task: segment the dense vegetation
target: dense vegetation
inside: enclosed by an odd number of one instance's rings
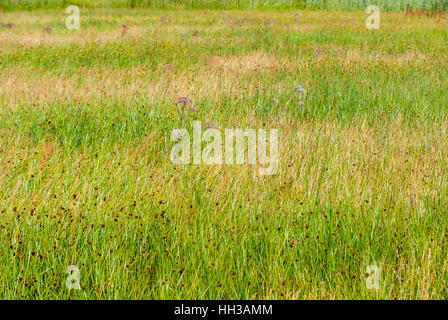
[[[132,298],[447,298],[448,206],[448,69],[448,22],[446,14],[382,13],[380,30],[368,30],[365,25],[366,14],[362,11],[194,10],[82,9],[80,30],[66,30],[64,9],[50,9],[25,12],[6,12],[0,18],[0,298]],[[278,128],[281,132],[279,171],[273,176],[255,177],[251,165],[173,165],[170,160],[170,131],[182,127],[191,130],[191,121],[212,122],[218,128]],[[66,290],[67,266],[76,265],[80,271],[81,290]],[[366,270],[371,264],[381,268],[379,290],[366,288]],[[192,104],[182,107],[178,97],[188,97]],[[294,90],[299,84],[306,90],[305,95]]]
[[[385,10],[395,11],[402,10],[446,11],[448,8],[448,0],[0,0],[0,8],[7,10],[34,9],[39,8],[61,8],[70,5],[76,5],[89,8],[140,8],[163,9],[260,9],[264,8],[295,9],[330,9],[349,10],[364,9],[370,5],[376,5]]]

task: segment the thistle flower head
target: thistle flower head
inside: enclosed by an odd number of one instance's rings
[[[179,129],[175,129],[171,131],[171,135],[172,139],[178,140],[181,139],[181,130]]]
[[[170,64],[172,63],[168,64],[164,67],[163,72],[165,73],[174,69],[175,68],[174,64]]]
[[[122,27],[122,37],[126,35],[127,34],[128,26],[125,24],[123,24]]]
[[[305,93],[305,89],[300,85],[295,87],[295,92],[300,93]]]
[[[174,102],[174,105],[181,105],[185,107],[186,106],[190,104],[192,104],[192,99],[191,99],[188,97],[184,96],[180,96],[176,102]]]
[[[212,128],[216,128],[215,124],[214,123],[210,121],[207,121],[202,123],[202,128],[210,127]]]

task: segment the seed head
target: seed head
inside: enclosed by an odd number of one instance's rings
[[[0,27],[8,29],[14,28],[12,27],[16,26],[12,23],[8,23],[4,24],[5,23],[0,23]]]

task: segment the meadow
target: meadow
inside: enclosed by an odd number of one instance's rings
[[[447,299],[448,205],[448,15],[441,11],[381,11],[380,29],[367,30],[365,9],[279,8],[210,9],[81,7],[80,30],[66,29],[64,8],[52,7],[24,11],[5,4],[0,22],[0,299]],[[170,160],[170,132],[181,127],[190,130],[193,120],[212,123],[218,128],[263,128],[280,130],[280,162],[276,175],[254,176],[252,165],[174,165]],[[67,266],[79,267],[81,290],[66,289]],[[366,287],[368,266],[379,267],[379,288]],[[178,102],[180,97],[189,97],[189,106]],[[297,93],[295,87],[302,86],[306,93]]]

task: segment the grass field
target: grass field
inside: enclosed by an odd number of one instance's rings
[[[351,10],[363,10],[370,5],[377,5],[383,10],[391,11],[410,10],[441,11],[448,11],[448,0],[0,0],[0,7],[4,10],[16,10],[46,8],[64,8],[70,5],[76,5],[85,8],[137,8],[160,9],[270,9],[328,9]]]
[[[0,21],[0,297],[6,299],[436,299],[448,299],[447,275],[448,271],[448,137],[448,17],[445,13],[407,12],[381,12],[380,30],[367,30],[365,11],[279,10],[170,10],[82,8],[80,30],[66,30],[64,9],[2,12]],[[192,121],[211,122],[218,128],[263,128],[280,130],[280,162],[276,175],[254,177],[252,165],[174,165],[170,160],[170,131],[182,127],[190,130]],[[67,266],[79,267],[81,290],[66,289]],[[367,267],[375,264],[380,269],[379,290],[366,288]],[[194,108],[188,109],[175,103],[180,95],[191,98]],[[294,91],[299,84],[307,91],[304,95]]]

